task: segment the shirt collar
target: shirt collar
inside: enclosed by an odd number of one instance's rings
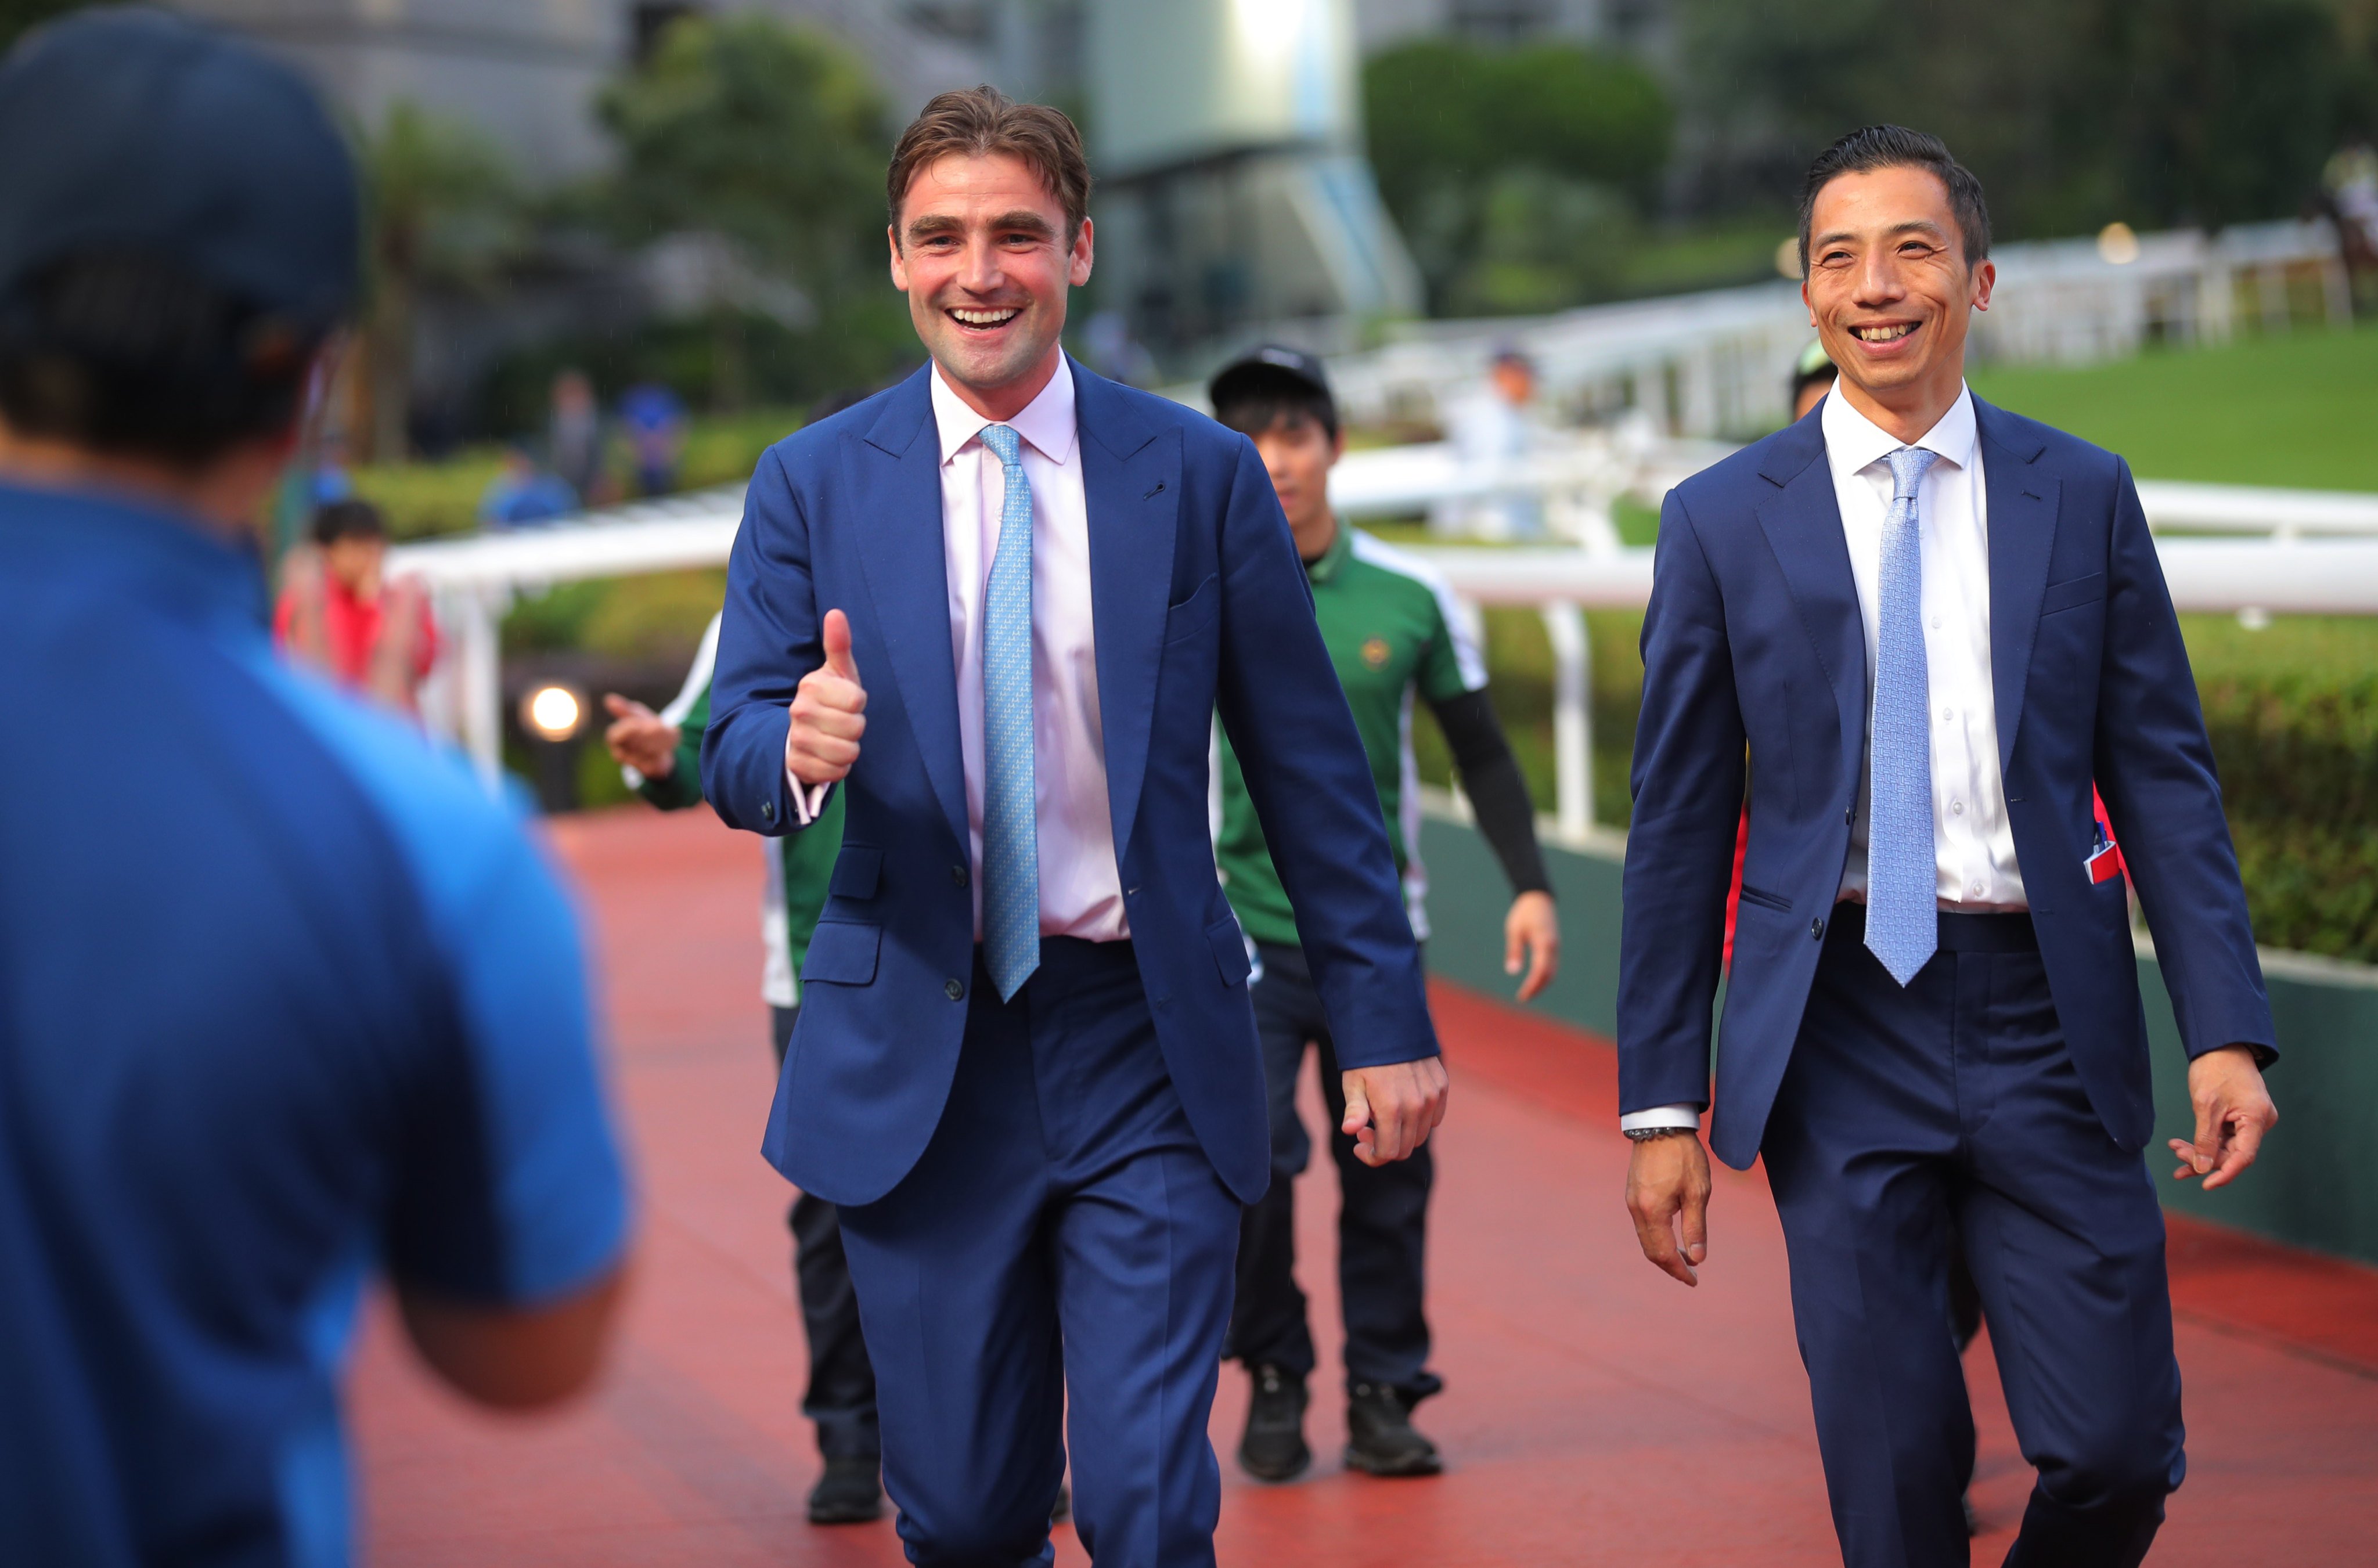
[[[1060,353],[1058,369],[1039,395],[1007,425],[1045,459],[1061,466],[1069,463],[1078,441],[1075,390],[1069,357]],[[941,461],[945,464],[993,422],[971,408],[949,387],[938,364],[930,377],[931,401],[940,441]]]
[[[1825,398],[1820,418],[1829,461],[1836,474],[1858,473],[1905,444],[1933,451],[1960,469],[1971,469],[1976,437],[1976,422],[1969,388],[1961,385],[1960,396],[1932,428],[1914,443],[1903,443],[1863,415],[1837,390]]]
[[[1319,557],[1305,564],[1309,581],[1315,585],[1327,583],[1341,569],[1352,552],[1352,531],[1341,518],[1338,520],[1331,543]]]

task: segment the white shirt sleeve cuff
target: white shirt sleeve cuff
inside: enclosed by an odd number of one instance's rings
[[[805,784],[787,769],[786,777],[799,823],[805,828],[814,822],[822,812],[826,793],[832,787],[830,783],[811,785]]]
[[[1700,1125],[1700,1108],[1692,1103],[1679,1103],[1622,1115],[1619,1126],[1622,1131],[1665,1128],[1687,1128],[1698,1131]]]

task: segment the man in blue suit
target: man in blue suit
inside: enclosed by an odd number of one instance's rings
[[[1694,1129],[1711,1100],[1711,1022],[1731,861],[1747,771],[1749,836],[1716,1067],[1711,1146],[1736,1168],[1763,1156],[1790,1250],[1794,1307],[1838,1535],[1853,1568],[1967,1562],[1960,1503],[1975,1437],[1945,1299],[1952,1218],[1979,1287],[2012,1417],[2036,1480],[2010,1564],[2131,1565],[2143,1559],[2185,1467],[2161,1215],[2140,1155],[2153,1126],[2145,1035],[2122,880],[2095,829],[2091,781],[2100,786],[2152,928],[2188,1052],[2197,1131],[2171,1147],[2209,1189],[2242,1173],[2276,1117],[2259,1070],[2274,1056],[2272,1023],[2185,650],[2130,474],[2120,458],[1973,399],[1962,377],[1969,312],[1988,307],[1994,279],[1982,188],[1933,137],[1887,126],[1854,132],[1815,161],[1801,206],[1804,298],[1840,381],[1818,411],[1675,489],[1664,507],[1645,633],[1618,1019],[1629,1204],[1646,1256],[1687,1285],[1706,1257],[1707,1161]]]
[[[802,975],[805,1004],[784,1068],[764,1152],[790,1180],[838,1205],[877,1384],[886,1482],[916,1563],[1045,1564],[1069,1398],[1076,1520],[1094,1561],[1135,1566],[1211,1563],[1219,1478],[1206,1430],[1231,1300],[1239,1213],[1267,1183],[1267,1126],[1243,938],[1216,880],[1207,814],[1209,724],[1218,708],[1243,766],[1342,1051],[1350,1132],[1373,1162],[1406,1157],[1441,1117],[1446,1085],[1376,794],[1272,486],[1252,444],[1195,413],[1091,376],[1059,346],[1067,291],[1090,276],[1089,174],[1071,122],[985,88],[937,97],[901,137],[890,170],[892,270],[933,363],[904,384],[780,442],[760,461],[733,556],[703,762],[704,793],[729,824],[781,834],[815,820],[829,788],[846,789],[847,832]]]

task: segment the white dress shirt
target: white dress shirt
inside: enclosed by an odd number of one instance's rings
[[[1062,359],[1049,384],[1009,425],[1021,437],[1021,461],[1033,497],[1032,610],[1035,794],[1040,934],[1111,941],[1129,937],[1112,834],[1098,684],[1087,515],[1070,364]],[[929,381],[938,435],[947,599],[967,803],[976,940],[980,941],[984,803],[982,607],[1000,534],[1005,491],[1003,465],[979,435],[992,421],[974,411],[947,386],[936,365]],[[822,807],[823,789],[806,790],[794,779],[793,793],[805,822]]]
[[[1990,642],[1987,495],[1971,392],[1964,389],[1953,406],[1914,445],[1940,455],[1920,484],[1917,499],[1922,576],[1922,611],[1930,709],[1930,760],[1938,905],[1943,911],[2007,912],[2028,908],[2006,810],[2000,762]],[[1838,390],[1825,398],[1820,418],[1862,618],[1867,656],[1867,756],[1870,754],[1876,651],[1879,644],[1881,538],[1895,484],[1886,457],[1904,444],[1860,414]],[[1856,807],[1839,899],[1864,903],[1867,885],[1870,770],[1861,762]],[[1622,1129],[1699,1126],[1699,1109],[1687,1103],[1622,1116]]]

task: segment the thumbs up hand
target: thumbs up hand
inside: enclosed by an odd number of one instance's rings
[[[827,610],[821,629],[826,662],[803,678],[789,710],[790,720],[786,747],[786,766],[790,774],[806,785],[824,784],[846,777],[859,756],[867,696],[852,654],[849,624],[842,610]]]

